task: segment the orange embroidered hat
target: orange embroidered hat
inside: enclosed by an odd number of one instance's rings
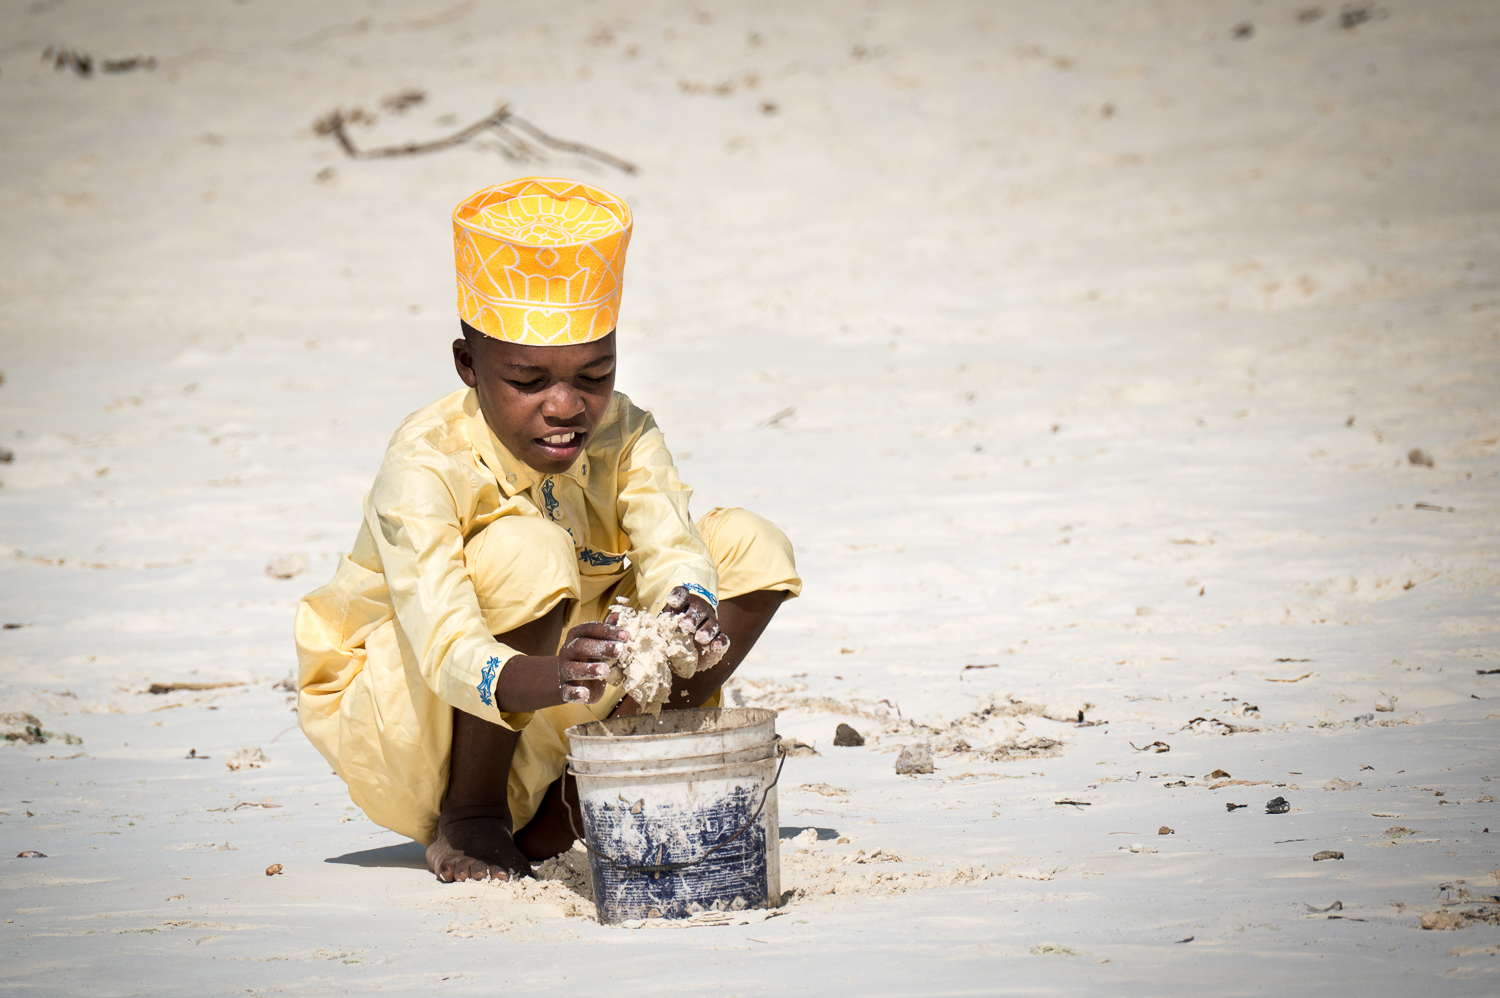
[[[615,329],[623,281],[623,269],[632,226],[632,213],[623,200],[597,187],[566,179],[522,178],[475,193],[458,205],[453,214],[459,315],[469,325],[495,339],[531,345],[563,345],[594,341]]]

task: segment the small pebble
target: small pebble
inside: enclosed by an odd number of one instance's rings
[[[1143,843],[1136,842],[1138,843],[1133,843],[1129,846],[1129,850],[1133,853],[1140,853],[1144,851],[1144,847]]]
[[[46,854],[35,850],[25,850],[17,854],[17,858],[25,859],[38,858],[46,858]]]
[[[930,774],[934,772],[934,766],[930,748],[926,745],[912,745],[903,748],[895,764],[895,771],[898,775],[917,774]]]
[[[1340,860],[1344,860],[1344,853],[1336,850],[1324,850],[1317,853],[1312,857],[1313,861]]]
[[[1266,814],[1281,814],[1289,812],[1291,808],[1289,802],[1283,797],[1279,796],[1269,800],[1266,804]]]
[[[1158,835],[1168,835],[1175,834],[1175,830],[1163,824],[1158,831]]]
[[[282,874],[283,868],[280,863],[270,865],[266,868],[265,873],[268,877]]]
[[[855,729],[846,723],[841,723],[837,726],[833,744],[842,747],[857,747],[865,744],[865,738]]]

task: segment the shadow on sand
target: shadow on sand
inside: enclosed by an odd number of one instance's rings
[[[807,830],[808,826],[779,826],[779,838],[791,838]],[[832,840],[838,838],[840,833],[835,829],[820,827],[815,827],[818,841]]]
[[[409,840],[402,843],[349,853],[325,859],[326,863],[353,865],[369,868],[405,868],[426,870],[425,849],[419,842]]]

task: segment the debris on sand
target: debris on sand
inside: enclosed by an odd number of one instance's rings
[[[930,748],[924,744],[919,745],[910,745],[903,748],[895,764],[895,772],[900,775],[930,774],[934,772],[934,765]]]
[[[1281,814],[1289,812],[1291,808],[1290,804],[1284,797],[1278,796],[1267,801],[1265,810],[1267,814]]]
[[[187,682],[153,683],[149,686],[147,692],[153,695],[162,695],[181,691],[198,692],[243,686],[248,684],[241,681],[221,681],[217,682]]]
[[[1054,757],[1061,754],[1062,741],[1042,736],[1033,736],[1028,738],[1009,739],[978,753],[982,758],[993,762]]]
[[[230,755],[226,762],[226,767],[231,771],[260,768],[269,760],[259,747],[238,749]]]
[[[814,783],[804,784],[796,788],[796,791],[809,792],[831,797],[845,797],[850,796],[850,791],[824,783]]]
[[[308,566],[308,557],[304,554],[285,554],[274,557],[266,564],[264,571],[265,575],[273,579],[286,580],[294,578],[307,570]]]
[[[1312,858],[1313,862],[1333,860],[1343,860],[1345,857],[1343,851],[1333,850],[1323,850],[1314,854]]]
[[[112,59],[106,58],[95,59],[91,54],[77,51],[62,46],[50,45],[42,53],[42,60],[52,62],[55,71],[70,69],[81,78],[89,78],[96,68],[105,73],[122,73],[140,70],[154,70],[157,65],[156,57],[139,55]]]
[[[1420,927],[1425,930],[1454,930],[1463,929],[1475,924],[1500,925],[1500,905],[1480,905],[1465,909],[1447,909],[1424,913],[1420,917]]]
[[[283,869],[282,864],[276,863],[267,867],[264,874],[268,877],[283,874]]]
[[[894,852],[883,849],[878,849],[867,855],[863,849],[858,849],[854,855],[847,858],[847,862],[851,864],[863,864],[889,862],[902,862],[902,857]]]
[[[0,729],[3,733],[4,740],[30,744],[45,743],[47,739],[46,734],[42,729],[40,719],[28,713],[19,711],[0,713]]]
[[[1145,746],[1137,746],[1130,742],[1131,747],[1137,751],[1150,752],[1158,754],[1170,752],[1170,745],[1163,741],[1158,740],[1152,742]]]
[[[1326,791],[1347,791],[1363,785],[1358,781],[1347,781],[1341,778],[1335,778],[1325,783],[1321,788]]]
[[[622,601],[610,609],[616,620],[615,625],[629,632],[631,636],[620,659],[609,668],[608,683],[624,687],[627,694],[639,704],[642,713],[658,715],[671,693],[673,677],[689,678],[701,669],[707,669],[717,664],[724,652],[711,649],[704,651],[701,662],[692,634],[681,630],[682,616],[670,613],[657,615],[631,608]]]
[[[18,853],[16,858],[22,859],[47,858],[45,854],[36,850],[25,850]]]
[[[373,124],[377,117],[357,107],[347,111],[338,107],[316,120],[313,125],[314,134],[333,138],[348,157],[359,161],[418,155],[449,149],[471,141],[488,132],[503,156],[515,162],[545,159],[547,149],[594,160],[631,176],[637,172],[637,166],[609,153],[584,144],[551,136],[530,122],[515,115],[507,105],[502,105],[495,112],[452,134],[424,142],[409,141],[398,145],[363,149],[355,145],[347,130],[349,124]],[[403,113],[408,103],[398,111],[387,105],[395,113]]]
[[[781,740],[781,745],[786,756],[790,758],[811,757],[821,755],[813,746],[794,738],[784,736]]]
[[[1063,723],[1080,723],[1085,712],[1094,708],[1094,704],[1086,702],[1079,706],[1067,708],[1056,707],[1018,700],[1008,694],[1002,698],[993,696],[981,701],[974,714],[976,718],[1036,716]]]
[[[851,747],[863,746],[865,742],[863,735],[847,723],[840,722],[837,726],[834,739],[834,746]]]
[[[1239,733],[1255,732],[1260,729],[1250,726],[1236,725],[1217,718],[1207,718],[1199,716],[1189,721],[1179,730],[1189,730],[1200,733],[1207,732],[1223,735],[1228,735]]]
[[[1408,461],[1411,465],[1431,468],[1435,465],[1433,458],[1422,449],[1418,448],[1409,451],[1407,457]]]
[[[84,741],[76,735],[49,731],[43,729],[40,721],[36,716],[24,711],[8,711],[0,714],[0,738],[8,742],[18,742],[24,744],[44,744],[54,740],[60,740],[67,745],[81,745]]]
[[[425,91],[415,88],[408,88],[385,97],[380,101],[381,107],[388,112],[397,115],[403,114],[412,107],[425,102],[428,96]]]
[[[1031,947],[1030,952],[1033,955],[1083,956],[1089,955],[1085,952],[1068,947],[1050,943],[1046,943]]]
[[[1157,835],[1168,835],[1175,834],[1175,830],[1163,824],[1159,829]]]

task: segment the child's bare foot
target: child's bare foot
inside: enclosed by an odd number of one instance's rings
[[[437,838],[426,849],[428,868],[444,883],[489,879],[508,880],[531,876],[530,863],[514,843],[510,819],[503,809],[485,806],[448,806],[440,814]]]

